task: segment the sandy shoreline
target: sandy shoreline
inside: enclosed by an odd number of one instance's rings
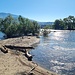
[[[13,51],[15,50],[8,49],[8,53],[4,54],[3,51],[2,53],[0,49],[0,75],[31,75],[27,73],[33,73],[33,75],[58,75],[45,69],[41,67],[32,61],[28,61],[28,60],[24,55],[24,53],[17,51],[19,52]],[[8,45],[23,46],[30,46],[34,44],[39,42],[40,41],[39,38],[28,36],[24,36],[23,38],[21,37],[17,38],[13,38],[0,41],[0,47],[2,47],[2,45]]]

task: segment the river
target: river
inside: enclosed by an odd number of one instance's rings
[[[3,37],[4,35],[1,31],[0,33],[0,40],[3,40],[5,38]]]
[[[58,73],[60,75],[75,75],[75,31],[61,30],[57,30],[56,32],[52,32],[47,36],[49,37],[46,37],[40,36],[40,43],[36,45],[35,49],[31,50],[31,54],[34,55],[33,60],[34,61],[40,65],[41,66],[51,71]]]

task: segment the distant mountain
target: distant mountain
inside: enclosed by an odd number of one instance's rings
[[[53,25],[55,23],[53,22],[38,22],[40,26],[41,25]]]
[[[55,23],[53,22],[38,22],[38,23],[40,26],[42,28],[48,25],[53,25]]]
[[[9,15],[10,15],[14,18],[16,19],[16,17],[17,19],[19,15],[15,15],[10,13],[0,13],[0,18],[5,18]],[[41,26],[49,25],[53,25],[55,23],[53,22],[39,22],[37,23]],[[36,20],[31,20],[31,19],[29,20],[34,21]]]
[[[18,15],[16,15],[8,13],[0,13],[0,18],[5,18],[9,15],[10,15],[14,18],[18,18]]]

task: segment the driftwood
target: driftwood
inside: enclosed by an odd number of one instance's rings
[[[32,61],[33,56],[30,54],[28,53],[30,52],[26,51],[25,56],[29,59],[27,60]]]
[[[27,47],[15,46],[10,45],[6,45],[3,47],[8,48],[20,51],[25,53],[25,56],[29,59],[27,60],[32,61],[33,56],[30,54],[29,53],[26,49],[35,49],[32,47]]]
[[[0,47],[0,50],[4,53],[8,53],[8,51],[6,47],[4,46],[3,45],[1,49]]]
[[[26,49],[35,49],[32,47],[27,47],[15,46],[9,45],[5,45],[4,47],[12,49],[15,49],[25,53],[25,56],[29,59],[27,60],[32,61],[33,56],[30,54],[29,53]]]
[[[34,47],[30,47],[32,46],[28,47],[27,47],[15,46],[9,45],[5,45],[5,47],[12,49],[34,49]]]

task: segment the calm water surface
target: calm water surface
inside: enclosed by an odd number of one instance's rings
[[[75,75],[75,31],[65,31],[67,30],[63,31],[58,31],[58,30],[55,32],[51,32],[48,37],[46,37],[40,36],[40,43],[38,44],[37,45],[34,50],[31,51],[31,54],[36,56],[33,57],[33,61],[37,62],[38,64],[47,69],[57,73],[61,75]]]
[[[4,35],[1,31],[0,34],[0,40],[4,39],[3,35],[4,37]]]

